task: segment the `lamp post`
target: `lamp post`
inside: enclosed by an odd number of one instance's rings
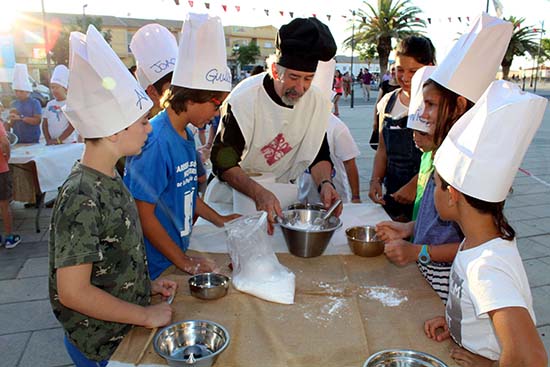
[[[51,60],[50,53],[48,49],[49,43],[48,38],[48,34],[45,9],[44,2],[44,0],[41,0],[42,14],[43,27],[44,39],[44,47],[46,54],[47,64],[48,76],[48,80],[50,80],[51,76]]]
[[[545,33],[544,28],[544,19],[541,24],[540,38],[538,50],[537,59],[537,64],[535,72],[535,76],[533,93],[536,93],[537,87],[537,83],[539,68],[540,58],[542,42],[542,38],[544,33]]]
[[[83,13],[82,11],[83,16],[83,20],[86,16],[85,10],[88,5],[89,4],[84,4],[82,7]]]
[[[351,55],[350,69],[351,85],[351,93],[350,108],[354,108],[354,79],[353,68],[354,48],[355,44],[354,35],[355,13],[355,10],[352,10],[352,31],[351,48],[352,46]]]

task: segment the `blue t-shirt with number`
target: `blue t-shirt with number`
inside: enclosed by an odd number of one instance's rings
[[[40,124],[36,125],[32,125],[20,120],[14,120],[13,127],[13,132],[17,135],[19,143],[38,143],[40,138],[41,132]],[[39,101],[34,98],[30,97],[23,101],[19,100],[14,100],[11,105],[11,107],[17,109],[18,113],[26,117],[31,117],[42,114],[42,109]]]
[[[155,215],[174,242],[184,251],[188,249],[197,193],[197,177],[196,154],[194,139],[192,132],[186,128],[187,140],[179,135],[171,124],[166,111],[162,111],[153,118],[151,122],[153,128],[140,155],[127,158],[124,178],[125,182],[135,199],[155,205]],[[145,236],[146,249],[151,279],[155,279],[172,263],[153,246]]]

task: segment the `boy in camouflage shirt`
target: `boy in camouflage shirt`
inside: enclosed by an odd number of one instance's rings
[[[139,153],[151,129],[146,117],[152,103],[94,27],[90,26],[86,35],[76,32],[70,33],[71,69],[69,94],[64,112],[85,140],[85,149],[81,162],[75,165],[71,174],[61,188],[52,213],[49,246],[49,294],[53,312],[65,330],[65,345],[76,366],[104,366],[133,324],[152,328],[166,325],[171,321],[172,309],[166,302],[150,306],[151,294],[160,294],[164,297],[170,296],[176,290],[176,283],[168,280],[158,280],[152,283],[148,272],[142,232],[135,203],[115,169],[115,164],[120,157]],[[106,75],[116,81],[112,88],[105,88]]]

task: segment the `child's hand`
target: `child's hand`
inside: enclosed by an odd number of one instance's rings
[[[149,306],[145,308],[146,316],[146,320],[143,326],[147,328],[161,327],[171,323],[173,311],[172,307],[165,302],[163,302],[158,304]]]
[[[174,293],[175,293],[178,286],[177,283],[171,280],[165,279],[157,279],[157,280],[151,282],[152,289],[151,291],[152,295],[160,294],[163,298],[163,299],[167,299],[169,297]]]
[[[386,243],[384,248],[384,252],[387,258],[393,263],[399,266],[404,266],[410,263],[415,262],[418,257],[421,246],[414,245],[407,241],[400,239],[398,240],[394,240]]]
[[[424,326],[424,331],[427,337],[435,341],[442,342],[450,337],[450,332],[448,326],[446,322],[445,317],[439,315],[438,317],[425,321]],[[444,331],[437,331],[442,328]]]
[[[456,361],[459,366],[468,367],[491,367],[495,365],[495,361],[490,360],[476,354],[474,354],[462,348],[458,347],[454,347],[450,352],[450,356]]]
[[[228,215],[222,215],[221,218],[221,225],[218,227],[221,227],[226,223],[230,221],[238,218],[241,217],[241,214],[235,213]]]
[[[386,242],[392,240],[403,239],[412,235],[412,229],[410,223],[403,223],[391,221],[384,221],[376,224],[376,233],[378,238]]]
[[[193,275],[196,274],[211,272],[216,272],[218,269],[216,264],[213,260],[205,258],[199,257],[194,257],[186,256],[186,263],[182,269],[183,271]]]

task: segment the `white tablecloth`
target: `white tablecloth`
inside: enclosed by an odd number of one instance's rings
[[[323,255],[351,254],[345,233],[345,229],[353,226],[366,225],[374,225],[380,221],[391,220],[380,205],[369,203],[356,204],[348,203],[344,205],[343,213],[340,218],[344,224],[335,232],[328,246]],[[211,224],[203,220],[199,219],[193,229],[190,241],[190,249],[203,252],[220,253],[228,253],[225,230],[222,228],[218,228]],[[276,253],[288,253],[288,249],[281,230],[279,226],[275,226],[275,231],[273,236],[268,236],[273,248]],[[223,214],[229,214],[228,207],[216,207],[214,209]]]
[[[63,144],[47,146],[39,143],[37,144],[18,144],[12,147],[9,164],[24,164],[33,161],[35,162],[40,190],[42,192],[56,191],[63,183],[68,176],[75,162],[81,158],[84,148],[84,143]]]

